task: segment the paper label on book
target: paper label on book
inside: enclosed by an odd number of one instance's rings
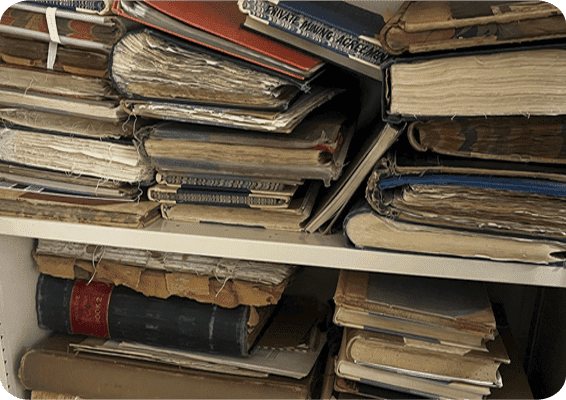
[[[77,280],[72,291],[70,305],[70,320],[72,333],[77,334],[81,334],[92,335],[100,337],[110,337],[108,322],[108,308],[112,291],[115,286],[100,282],[93,282],[89,283],[83,280]]]

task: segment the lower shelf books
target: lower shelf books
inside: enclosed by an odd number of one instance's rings
[[[306,378],[298,379],[273,376],[266,378],[245,377],[212,372],[201,371],[116,357],[77,353],[70,352],[70,344],[84,340],[84,336],[60,335],[48,337],[25,353],[20,364],[19,376],[25,388],[29,390],[40,390],[70,394],[83,398],[147,398],[180,399],[193,398],[197,399],[278,398],[284,399],[293,398],[299,399],[316,398],[313,392],[316,380],[320,373],[315,366]]]
[[[273,310],[273,306],[254,308],[247,306],[240,306],[230,309],[174,296],[167,299],[148,297],[129,288],[101,283],[57,278],[41,274],[38,279],[36,297],[36,304],[38,323],[41,328],[63,333],[76,334],[84,334],[121,340],[132,340],[146,344],[239,356],[247,355],[250,348]]]

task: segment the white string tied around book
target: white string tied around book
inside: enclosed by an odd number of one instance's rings
[[[236,264],[232,264],[230,260],[219,259],[213,271],[215,279],[219,282],[223,280],[217,275],[221,268],[228,273],[224,273],[224,279],[221,287],[216,294],[215,297],[217,297],[224,288],[226,284],[230,279],[234,279],[235,271]]]
[[[56,15],[57,7],[48,7],[46,10],[46,18],[47,24],[50,40],[48,50],[47,69],[53,70],[54,65],[57,53],[58,44],[62,44],[58,33],[56,21]]]
[[[93,280],[97,271],[98,266],[102,260],[105,253],[106,247],[107,246],[102,246],[102,253],[99,258],[98,262],[95,262],[96,256],[97,251],[100,245],[96,245],[94,251],[93,249],[92,264],[93,268],[93,272],[91,277],[87,283],[88,286]]]

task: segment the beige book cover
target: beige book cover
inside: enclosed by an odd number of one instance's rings
[[[436,278],[344,270],[341,269],[334,298],[337,307],[351,309],[370,314],[376,314],[403,321],[420,323],[442,329],[476,335],[485,339],[494,339],[496,322],[484,283],[476,281],[465,281]]]
[[[481,3],[464,1],[406,1],[392,18],[385,25],[380,34],[380,41],[385,51],[391,54],[431,52],[431,51],[468,48],[476,46],[489,46],[501,44],[524,43],[541,40],[562,38],[566,37],[566,23],[560,9],[551,3],[543,1],[524,1],[520,2],[504,1],[482,1]]]

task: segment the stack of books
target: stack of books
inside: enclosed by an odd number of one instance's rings
[[[0,202],[3,215],[52,219],[65,221],[129,227],[142,227],[159,218],[158,208],[149,201],[143,201],[141,187],[154,180],[155,170],[138,151],[133,137],[134,125],[119,106],[120,96],[112,86],[108,76],[108,59],[112,46],[129,28],[121,19],[110,15],[93,15],[81,11],[60,9],[39,4],[18,3],[13,5],[3,14],[0,24],[1,47],[0,78]]]
[[[329,316],[329,307],[324,307],[314,298],[284,295],[284,291],[298,270],[297,266],[171,253],[163,253],[40,239],[33,253],[39,273],[36,296],[38,325],[54,334],[27,352],[22,359],[20,377],[26,389],[76,395],[80,397],[131,398],[148,396],[162,398],[194,397],[203,398],[312,398],[319,378],[320,356],[326,344],[325,324]],[[198,386],[190,395],[182,392],[192,385]]]
[[[491,394],[491,388],[500,388],[503,384],[499,370],[500,365],[510,363],[504,344],[497,332],[495,317],[484,285],[480,282],[445,280],[436,278],[415,277],[341,270],[334,299],[336,304],[334,323],[345,328],[335,364],[334,390],[352,394],[390,398],[392,392],[398,398],[409,395],[430,398],[482,398]]]
[[[147,28],[123,35],[112,49],[109,73],[115,87],[124,98],[121,106],[132,116],[162,120],[137,130],[135,134],[141,150],[157,170],[157,183],[147,191],[149,198],[159,204],[163,218],[177,221],[208,222],[259,227],[268,229],[301,231],[301,225],[310,214],[320,185],[328,185],[340,175],[355,126],[339,100],[344,89],[328,85],[324,77],[325,62],[247,30],[239,25],[244,18],[235,2],[184,2],[178,5],[171,2],[121,2],[115,6],[116,13],[144,24]]]

